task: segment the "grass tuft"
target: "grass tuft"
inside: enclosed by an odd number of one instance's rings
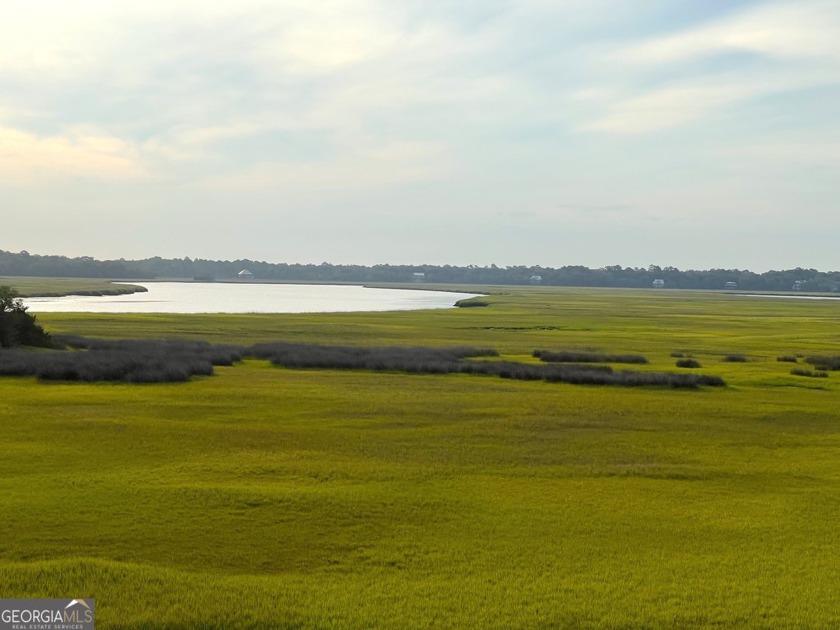
[[[836,355],[831,356],[823,355],[816,355],[814,356],[810,356],[805,359],[806,363],[813,365],[819,370],[826,371],[833,371],[840,370],[840,356]]]
[[[681,359],[676,362],[676,366],[682,368],[698,368],[702,367],[699,361],[693,359],[687,358],[689,359]]]
[[[182,382],[189,380],[193,376],[212,376],[214,365],[230,365],[242,359],[241,348],[230,346],[214,346],[208,343],[194,341],[112,340],[94,340],[68,336],[56,338],[61,344],[70,349],[33,352],[27,349],[17,348],[0,353],[0,376],[34,376],[43,381],[73,381],[96,382],[111,381],[137,383]]]
[[[638,364],[647,364],[649,360],[645,357],[640,355],[614,355],[592,352],[570,351],[558,351],[534,350],[532,356],[539,359],[544,362],[559,363],[615,363]]]
[[[803,369],[792,369],[790,373],[793,375],[806,377],[819,378],[824,378],[828,377],[828,372],[821,370],[814,370],[814,371]]]

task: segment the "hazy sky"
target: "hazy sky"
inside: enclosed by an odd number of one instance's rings
[[[400,0],[212,0],[0,0],[0,249],[103,258],[181,257],[250,258],[280,262],[588,265],[708,267],[840,270],[840,0]]]

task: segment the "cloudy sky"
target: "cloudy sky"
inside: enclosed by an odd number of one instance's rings
[[[840,0],[344,0],[25,0],[0,0],[0,250],[106,258],[178,257],[249,258],[280,262],[631,266],[724,267],[760,270],[800,267],[840,270]]]

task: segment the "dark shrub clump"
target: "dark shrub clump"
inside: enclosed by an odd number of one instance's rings
[[[233,346],[214,346],[204,342],[182,341],[128,340],[113,341],[92,340],[75,337],[60,337],[56,340],[73,349],[36,352],[17,349],[0,353],[0,375],[33,376],[43,380],[86,381],[118,381],[140,383],[188,381],[193,375],[213,375],[213,365],[230,365],[242,358],[241,349]]]
[[[681,359],[676,362],[676,366],[682,368],[700,368],[701,364],[697,360],[688,358],[689,359]]]
[[[61,337],[68,350],[35,351],[16,349],[0,353],[0,375],[35,376],[43,380],[82,381],[118,381],[140,383],[185,381],[196,375],[212,375],[214,365],[230,365],[246,357],[269,359],[275,365],[293,369],[314,368],[401,372],[420,374],[455,374],[484,375],[517,380],[543,380],[548,382],[603,385],[695,388],[702,385],[723,386],[726,382],[715,376],[625,371],[615,372],[610,366],[567,363],[538,364],[476,359],[498,356],[497,350],[487,348],[455,347],[359,347],[280,343],[260,344],[247,348],[217,345],[191,341],[94,340],[75,337]]]
[[[802,369],[794,369],[789,372],[793,375],[808,377],[823,378],[828,377],[828,372],[820,370],[813,371]]]
[[[817,369],[825,371],[833,371],[840,370],[840,356],[828,356],[819,355],[815,356],[806,357],[805,362],[809,364],[814,365]]]
[[[724,357],[723,362],[732,362],[743,363],[748,361],[747,357],[742,354],[729,354]]]
[[[722,386],[726,383],[720,377],[661,373],[616,372],[608,365],[584,365],[575,363],[542,365],[504,361],[476,361],[468,359],[477,357],[498,356],[495,350],[483,348],[435,348],[385,347],[375,348],[276,343],[255,345],[246,352],[258,358],[268,358],[276,365],[289,368],[352,369],[430,374],[464,374],[487,375],[516,380],[543,380],[551,382],[629,386],[657,386],[695,388],[701,385]]]
[[[451,347],[432,348],[424,347],[374,347],[322,346],[306,344],[278,343],[252,345],[246,352],[252,357],[269,359],[276,365],[293,368],[359,369],[441,373],[455,371],[451,367],[465,357],[479,357],[498,356],[497,350],[487,348]]]
[[[544,362],[557,363],[615,363],[638,364],[644,364],[648,363],[648,358],[640,355],[611,355],[592,352],[576,351],[560,351],[534,350],[532,356],[539,359]]]
[[[788,355],[785,355],[777,357],[777,362],[782,362],[797,363],[797,358],[796,356]]]

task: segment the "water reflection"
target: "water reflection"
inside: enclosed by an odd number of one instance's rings
[[[117,296],[69,296],[58,298],[30,298],[25,301],[31,312],[156,313],[291,313],[381,311],[451,308],[459,300],[477,296],[475,294],[407,289],[383,289],[349,285],[309,285],[242,283],[133,282],[146,288],[148,292]]]

